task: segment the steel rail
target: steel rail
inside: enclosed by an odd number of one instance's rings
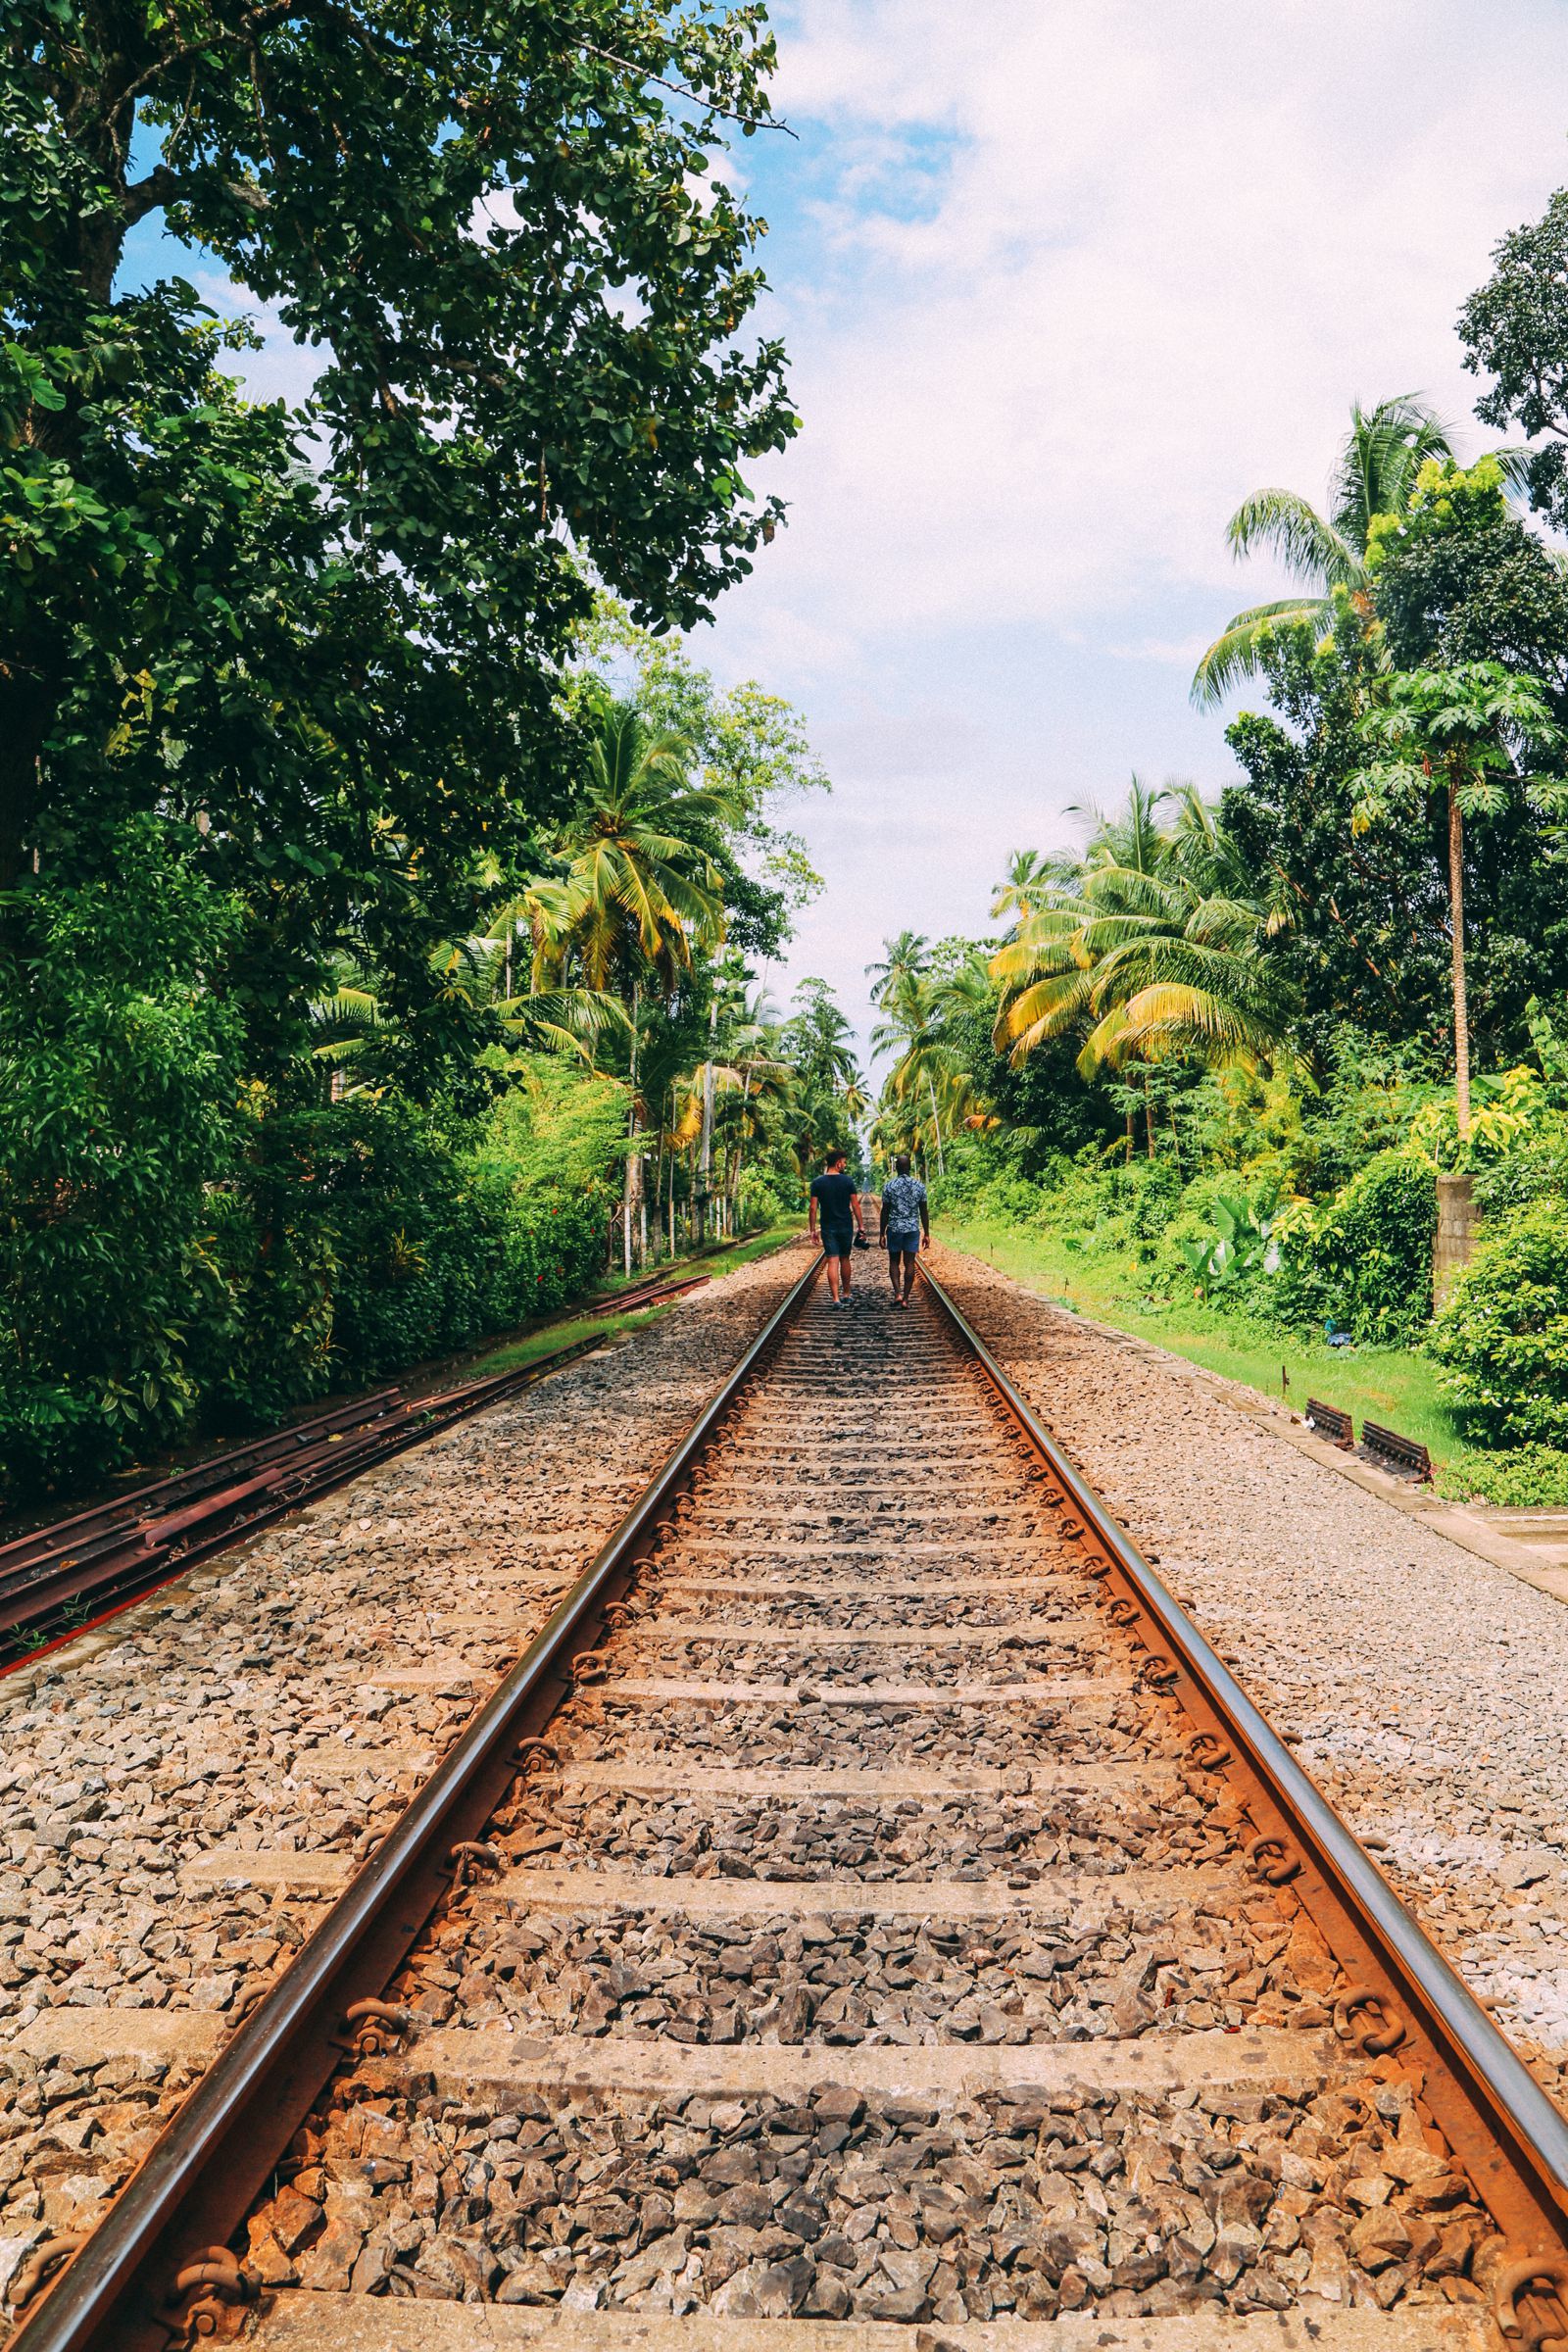
[[[1418,2092],[1516,2253],[1560,2266],[1568,2249],[1568,2124],[1350,1832],[1095,1491],[1075,1470],[962,1311],[921,1258],[918,1269],[930,1295],[1096,1540],[1130,1601],[1149,1621],[1156,1687],[1176,1697],[1208,1738],[1207,1768],[1228,1763],[1212,1742],[1222,1740],[1246,1763],[1244,1802],[1270,1846],[1274,1883],[1289,1882],[1342,1962],[1352,1959],[1389,2021],[1382,2043],[1424,2078]]]
[[[179,2273],[222,2247],[260,2195],[283,2151],[350,2047],[346,2016],[354,2002],[378,1996],[455,1879],[454,1849],[474,1838],[518,1775],[517,1744],[549,1717],[572,1683],[571,1661],[591,1643],[717,1430],[806,1300],[823,1261],[814,1257],[548,1622],[474,1717],[394,1827],[181,2106],[95,2230],[55,2278],[14,2336],[8,2352],[163,2352],[183,2333],[172,2287]]]
[[[231,1457],[214,1457],[201,1492],[191,1499],[185,1472],[167,1481],[166,1511],[148,1509],[149,1489],[76,1554],[67,1541],[54,1556],[34,1560],[0,1580],[0,1677],[17,1671],[211,1557],[462,1420],[521,1391],[606,1344],[596,1333],[543,1354],[520,1367],[375,1411],[355,1427],[318,1430],[304,1449],[290,1449],[287,1431],[267,1459],[256,1459],[262,1440],[241,1448],[232,1466],[243,1474],[230,1486],[220,1484]],[[5,1650],[30,1628],[42,1627],[87,1596],[108,1601],[94,1616],[29,1647]]]

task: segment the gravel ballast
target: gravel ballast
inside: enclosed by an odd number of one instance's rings
[[[1077,1465],[1140,1544],[1356,1834],[1370,1840],[1401,1896],[1561,2101],[1568,2059],[1568,1961],[1561,1931],[1568,1900],[1568,1765],[1561,1694],[1568,1682],[1568,1610],[1273,1435],[1266,1416],[1239,1411],[1197,1368],[1083,1322],[974,1258],[938,1247],[931,1266]]]
[[[211,2046],[238,2022],[319,1917],[325,1898],[293,1886],[189,1885],[203,1857],[217,1852],[323,1853],[349,1865],[366,1854],[597,1547],[800,1271],[805,1253],[786,1250],[744,1266],[553,1378],[373,1471],[95,1632],[0,1681],[0,2290],[38,2233],[88,2228],[194,2075],[187,2058],[38,2058],[23,2041],[49,2010],[118,2007],[206,2013]]]

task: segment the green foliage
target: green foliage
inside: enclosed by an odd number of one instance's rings
[[[1466,1429],[1495,1446],[1568,1446],[1568,1222],[1561,1198],[1539,1197],[1484,1225],[1473,1257],[1433,1323],[1430,1350],[1446,1371],[1446,1388],[1458,1406]]]
[[[1436,1227],[1436,1186],[1430,1168],[1402,1150],[1377,1152],[1329,1201],[1282,1222],[1280,1267],[1273,1286],[1273,1310],[1287,1325],[1319,1326],[1330,1321],[1361,1343],[1385,1345],[1410,1342],[1431,1315],[1433,1243]]]
[[[1287,650],[1307,659],[1316,640],[1335,630],[1341,599],[1364,593],[1368,577],[1367,545],[1378,517],[1403,511],[1422,466],[1450,454],[1446,428],[1424,403],[1403,395],[1381,403],[1368,413],[1356,402],[1331,485],[1330,513],[1326,517],[1297,493],[1271,487],[1250,495],[1230,520],[1226,536],[1238,558],[1264,548],[1302,583],[1303,593],[1236,614],[1200,662],[1193,683],[1193,700],[1201,707],[1215,705],[1247,675],[1268,674],[1278,656]]]
[[[1225,1291],[1260,1272],[1274,1268],[1279,1254],[1272,1242],[1275,1214],[1279,1205],[1278,1184],[1267,1186],[1255,1196],[1217,1193],[1210,1211],[1216,1231],[1212,1237],[1198,1241],[1183,1239],[1177,1244],[1206,1301],[1216,1290]]]
[[[467,933],[484,895],[527,867],[569,795],[584,746],[564,687],[574,632],[591,607],[587,565],[650,627],[692,626],[773,532],[782,509],[748,490],[742,468],[794,434],[778,345],[745,332],[762,284],[753,257],[760,226],[733,192],[720,158],[731,121],[765,125],[772,47],[759,7],[526,0],[500,12],[477,0],[431,12],[374,0],[352,19],[218,0],[103,14],[84,0],[25,0],[10,14],[0,124],[0,888],[97,869],[122,817],[155,808],[193,826],[188,854],[247,910],[228,984],[261,1068],[275,1076],[301,1048],[303,1004],[343,946],[376,965],[379,998],[408,1027],[407,1086],[427,1096],[470,1036],[462,1005],[432,975],[431,945]],[[240,399],[220,361],[248,331],[217,327],[183,279],[126,286],[125,237],[159,218],[209,273],[271,307],[322,370],[299,413]]]
[[[194,1332],[225,1312],[222,1281],[208,1245],[207,1179],[229,1156],[238,1134],[235,1016],[203,986],[203,972],[227,950],[236,912],[211,886],[183,871],[159,827],[146,820],[120,833],[116,868],[88,888],[48,890],[33,898],[28,959],[0,969],[0,1505],[66,1474],[90,1474],[189,1427],[199,1398],[189,1362]]]
[[[1438,1477],[1439,1492],[1448,1497],[1464,1500],[1479,1499],[1494,1506],[1518,1509],[1568,1508],[1568,1452],[1555,1446],[1536,1444],[1490,1452],[1466,1451],[1459,1462]]]
[[[393,1097],[281,1109],[260,1096],[237,1107],[212,1034],[213,1005],[169,983],[161,995],[145,984],[72,1003],[68,1049],[52,1056],[30,1040],[24,1101],[32,1120],[2,1131],[0,1170],[0,1504],[14,1504],[103,1472],[178,1437],[275,1420],[296,1404],[373,1382],[556,1308],[587,1287],[603,1262],[606,1213],[617,1188],[623,1092],[546,1059],[515,1058],[522,1075],[481,1119],[463,1122]],[[82,1015],[91,1009],[96,1049],[87,1052]]]
[[[1458,325],[1471,371],[1494,379],[1477,404],[1477,415],[1495,427],[1514,425],[1530,440],[1546,435],[1523,466],[1533,505],[1558,524],[1568,521],[1568,464],[1562,440],[1568,425],[1568,192],[1554,193],[1542,220],[1511,232],[1494,248],[1493,276],[1463,305]]]

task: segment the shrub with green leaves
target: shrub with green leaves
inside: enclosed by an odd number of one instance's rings
[[[1432,1256],[1437,1215],[1435,1179],[1429,1167],[1404,1151],[1380,1152],[1329,1201],[1287,1232],[1273,1291],[1274,1309],[1287,1324],[1319,1326],[1331,1320],[1361,1343],[1388,1345],[1409,1342],[1427,1321],[1432,1305]]]
[[[208,1179],[227,1164],[239,1131],[237,1021],[203,980],[232,929],[233,908],[211,885],[179,868],[149,819],[123,830],[114,872],[89,885],[34,891],[25,950],[0,968],[0,1509],[109,1468],[192,1427],[201,1398],[190,1361],[195,1332],[226,1328],[228,1298],[209,1246]]]
[[[1498,1446],[1568,1446],[1568,1220],[1561,1198],[1545,1196],[1530,1200],[1482,1230],[1474,1255],[1432,1326],[1431,1352],[1445,1368],[1445,1385],[1470,1434]]]

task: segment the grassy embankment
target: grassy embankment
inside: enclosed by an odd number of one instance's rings
[[[1426,1445],[1450,1493],[1464,1489],[1463,1465],[1469,1455],[1438,1388],[1437,1369],[1424,1356],[1405,1349],[1365,1348],[1332,1349],[1320,1341],[1260,1336],[1216,1308],[1192,1298],[1165,1305],[1146,1303],[1146,1271],[1127,1262],[1071,1251],[1060,1235],[984,1218],[944,1226],[940,1238],[956,1249],[968,1250],[1028,1287],[1095,1320],[1143,1338],[1224,1377],[1280,1399],[1284,1373],[1289,1404],[1301,1413],[1310,1396],[1353,1412],[1358,1427],[1366,1416]]]
[[[524,1366],[538,1356],[587,1337],[636,1329],[669,1311],[669,1303],[619,1314],[574,1315],[539,1324],[537,1328],[476,1356],[465,1366],[465,1376],[477,1378]],[[680,1258],[651,1271],[675,1281],[690,1273],[710,1271],[715,1279],[742,1266],[793,1238],[799,1231],[798,1221],[758,1234],[733,1250]],[[594,1297],[601,1301],[613,1298],[615,1289],[628,1287],[623,1281],[603,1287]],[[634,1275],[634,1283],[646,1278]]]

